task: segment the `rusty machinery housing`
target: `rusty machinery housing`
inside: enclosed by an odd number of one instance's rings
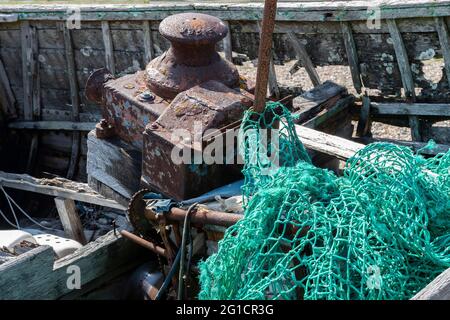
[[[195,163],[174,163],[171,158],[172,151],[180,148],[193,155],[201,151],[205,144],[196,145],[194,142],[204,134],[206,130],[222,128],[241,119],[244,111],[249,105],[249,93],[239,88],[242,84],[236,67],[230,62],[223,59],[215,50],[216,43],[225,37],[228,31],[227,26],[219,19],[208,15],[196,13],[183,13],[170,16],[162,21],[159,28],[160,32],[171,44],[170,48],[160,56],[149,62],[145,70],[116,79],[105,69],[96,70],[88,80],[86,87],[86,95],[88,99],[101,105],[104,121],[96,127],[97,138],[108,138],[114,135],[129,144],[142,153],[142,169],[141,186],[154,190],[177,200],[198,196],[212,188],[221,186],[240,177],[240,166],[236,165]],[[184,128],[191,136],[180,143],[172,141],[173,131]],[[202,124],[202,130],[197,130],[193,125],[198,122]]]

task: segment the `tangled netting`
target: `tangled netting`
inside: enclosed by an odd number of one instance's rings
[[[450,265],[450,152],[428,159],[415,154],[408,148],[385,143],[376,143],[367,146],[348,160],[342,176],[336,176],[333,172],[313,166],[295,132],[295,128],[289,111],[279,104],[268,104],[264,115],[247,112],[241,127],[241,135],[251,131],[242,144],[242,150],[246,165],[244,171],[246,182],[243,190],[246,201],[244,218],[226,231],[224,238],[219,244],[218,252],[200,264],[200,299],[406,299],[411,297]],[[263,135],[257,132],[262,128],[280,130],[279,142],[260,143]],[[271,168],[266,154],[279,151],[279,168]]]

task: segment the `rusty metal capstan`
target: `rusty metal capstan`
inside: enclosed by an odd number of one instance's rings
[[[235,66],[221,57],[216,51],[216,43],[224,38],[229,30],[222,20],[209,15],[198,13],[182,13],[167,17],[160,23],[159,30],[162,36],[171,41],[171,47],[163,54],[150,62],[146,68],[147,82],[149,89],[159,96],[170,99],[174,98],[177,94],[207,81],[214,80],[222,83],[229,87],[236,87],[239,82],[239,75]]]

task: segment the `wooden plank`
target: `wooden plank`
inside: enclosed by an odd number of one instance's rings
[[[4,104],[5,109],[5,113],[9,118],[13,118],[17,117],[16,100],[13,91],[12,92],[10,81],[3,63],[2,59],[0,57],[0,88],[2,96],[2,104]]]
[[[47,179],[38,179],[25,174],[16,174],[0,171],[0,184],[5,187],[32,192],[84,202],[121,210],[126,210],[126,207],[115,202],[100,195],[93,190],[86,184],[73,181],[61,178]]]
[[[0,22],[17,22],[19,19],[19,15],[17,14],[0,14]]]
[[[102,27],[102,33],[105,52],[105,61],[106,67],[113,75],[116,73],[114,55],[114,50],[112,37],[109,22],[107,21],[102,21],[101,25]]]
[[[438,32],[439,41],[441,46],[443,58],[444,58],[444,63],[447,80],[449,84],[449,89],[450,87],[450,41],[448,27],[446,23],[445,18],[441,17],[436,17],[435,19],[437,34]]]
[[[318,127],[339,114],[349,107],[355,100],[354,96],[350,95],[337,101],[335,104],[328,109],[326,109],[321,112],[316,116],[310,120],[302,124],[304,126],[313,129],[318,128]]]
[[[372,120],[370,117],[370,100],[369,96],[365,95],[363,96],[362,97],[362,105],[361,110],[359,114],[358,125],[356,129],[356,135],[359,137],[364,137],[371,134]]]
[[[415,92],[415,87],[411,69],[405,45],[404,44],[403,39],[398,28],[396,21],[392,19],[388,19],[387,21],[390,34],[396,55],[397,61],[401,76],[406,98],[409,102],[414,102],[416,97]],[[409,119],[412,139],[415,141],[419,141],[422,140],[420,129],[420,122],[418,118],[414,116],[410,116]]]
[[[328,134],[312,129],[299,125],[295,125],[295,130],[299,138],[306,148],[330,155],[331,155],[341,160],[346,160],[354,155],[358,151],[364,148],[365,145],[332,135]]]
[[[409,104],[407,103],[376,103],[372,102],[371,105],[371,114],[376,115],[385,115],[408,116],[419,116],[442,117],[450,117],[450,104],[442,104],[420,103]]]
[[[386,142],[408,147],[412,149],[415,152],[423,155],[434,156],[440,153],[445,153],[450,150],[450,146],[443,144],[434,144],[433,146],[427,147],[428,143],[420,142],[409,141],[390,139],[380,138],[364,137],[354,139],[356,142],[360,142],[366,144],[377,142]]]
[[[65,52],[67,67],[67,74],[69,79],[70,93],[72,108],[72,121],[77,122],[80,120],[79,113],[80,115],[80,104],[79,89],[77,75],[74,52],[73,48],[71,30],[68,29],[65,23],[59,26],[62,28],[64,41]],[[80,145],[81,137],[80,132],[75,132],[75,130],[72,134],[72,145],[69,165],[66,176],[68,179],[72,179],[78,166],[78,162],[80,154]]]
[[[288,38],[296,54],[298,60],[300,60],[305,68],[308,74],[310,79],[314,86],[315,87],[319,86],[321,83],[320,77],[319,76],[314,65],[311,60],[304,46],[298,40],[293,33],[288,33]]]
[[[168,3],[151,3],[143,5],[134,5],[130,11],[130,5],[59,5],[55,4],[51,6],[39,5],[16,5],[2,6],[0,13],[20,13],[20,19],[43,20],[59,20],[68,19],[68,8],[79,7],[83,13],[83,21],[113,20],[161,20],[168,15],[188,11],[197,11],[202,13],[214,15],[225,20],[262,20],[263,3]],[[279,2],[277,10],[277,19],[283,21],[342,21],[361,20],[366,21],[368,16],[367,8],[373,6],[373,1],[331,1],[299,2]],[[383,18],[390,19],[410,18],[430,16],[450,16],[450,1],[446,0],[441,1],[423,0],[410,0],[400,1],[396,0],[383,3]]]
[[[140,189],[140,184],[142,160],[142,151],[134,148],[130,145],[116,138],[108,139],[100,139],[96,138],[95,129],[89,133],[87,142],[88,148],[87,163],[86,167],[88,176],[96,180],[95,184],[88,184],[97,192],[102,193],[102,190],[96,189],[99,182],[107,186],[123,197],[129,199]]]
[[[38,247],[22,255],[15,259],[0,266],[0,284],[2,288],[0,292],[0,299],[37,299],[42,300],[47,299],[51,300],[70,295],[72,299],[79,297],[92,282],[96,281],[96,286],[100,286],[108,280],[107,276],[120,270],[124,271],[137,266],[143,262],[143,257],[148,257],[148,253],[130,241],[121,237],[120,233],[112,231],[79,249],[72,254],[55,261],[52,248],[45,246]],[[79,271],[81,289],[69,287],[70,277],[74,275],[74,271]]]
[[[224,21],[224,22],[228,29],[228,32],[226,36],[223,40],[223,46],[225,57],[225,59],[231,62],[232,62],[232,43],[231,30],[230,25],[228,21]]]
[[[22,67],[24,98],[24,112],[23,110],[25,120],[33,120],[33,103],[32,88],[33,84],[32,80],[31,65],[33,59],[34,61],[31,42],[32,40],[30,23],[27,21],[23,21],[21,24],[21,37],[22,59]]]
[[[41,281],[26,281],[29,280],[33,280],[43,275],[52,273],[55,256],[53,249],[49,246],[40,246],[20,255],[17,258],[0,265],[0,285],[2,289],[0,292],[0,299],[23,299],[37,291],[40,292]]]
[[[414,296],[411,300],[450,300],[450,268],[448,268],[429,284]]]
[[[65,130],[74,131],[72,130],[81,131],[90,131],[95,128],[96,123],[92,122],[82,122],[60,121],[15,121],[8,124],[8,127],[12,129],[22,129],[45,130]]]
[[[153,41],[151,32],[150,21],[147,20],[142,22],[142,26],[144,37],[144,51],[145,49],[144,58],[145,59],[144,64],[145,64],[149,63],[153,58],[154,57],[153,46]]]
[[[361,93],[362,86],[358,54],[353,36],[352,28],[349,22],[341,22],[341,28],[343,35],[347,56],[353,82],[355,89],[358,93]]]
[[[76,209],[75,201],[71,199],[67,199],[56,197],[55,199],[55,203],[58,213],[60,219],[64,230],[67,237],[74,240],[79,242],[84,245],[87,243],[85,236],[83,227],[79,216]]]
[[[296,123],[303,123],[312,118],[324,109],[333,105],[342,96],[348,91],[345,88],[331,81],[325,81],[324,83],[316,87],[293,99],[293,112],[296,116]]]

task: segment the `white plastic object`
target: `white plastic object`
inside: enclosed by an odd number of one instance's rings
[[[9,251],[13,251],[13,248],[18,245],[23,241],[27,241],[35,244],[37,243],[33,237],[30,233],[19,230],[0,230],[0,247],[6,247]]]
[[[82,247],[82,244],[76,241],[69,239],[61,237],[56,236],[51,234],[39,234],[33,236],[36,241],[39,245],[47,245],[52,247],[57,257],[57,258],[61,258],[73,253],[73,252]]]

